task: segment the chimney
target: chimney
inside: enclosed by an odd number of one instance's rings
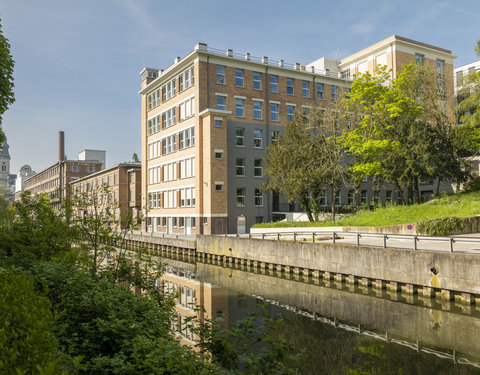
[[[58,157],[59,161],[64,161],[65,159],[65,150],[64,135],[64,131],[59,131],[58,152]]]

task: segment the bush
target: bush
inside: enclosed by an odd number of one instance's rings
[[[455,217],[445,217],[434,219],[422,221],[417,224],[417,228],[419,233],[435,236],[445,235],[457,233],[465,228],[465,218]]]

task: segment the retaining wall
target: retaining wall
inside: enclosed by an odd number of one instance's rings
[[[389,249],[341,244],[292,242],[216,236],[206,236],[198,235],[197,240],[197,254],[209,254],[230,257],[268,264],[279,265],[308,270],[317,270],[347,276],[352,275],[356,277],[389,282],[395,282],[423,287],[429,287],[437,290],[468,293],[480,295],[480,256],[476,255],[456,253],[448,253],[414,250]]]

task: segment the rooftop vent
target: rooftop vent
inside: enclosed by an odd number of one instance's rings
[[[282,58],[280,61],[279,59],[278,66],[280,67],[284,67],[284,61]]]
[[[263,59],[261,60],[263,64],[268,64],[268,58],[269,57],[265,56],[261,58]]]
[[[176,64],[180,62],[181,61],[181,57],[179,57],[177,56],[174,60],[174,64]]]
[[[233,57],[233,50],[231,49],[227,49],[226,54],[227,57]]]
[[[245,55],[245,60],[250,61],[250,53],[247,52]]]
[[[296,70],[300,70],[300,63],[295,63],[294,66],[295,71]]]

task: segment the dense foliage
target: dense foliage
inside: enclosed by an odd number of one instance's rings
[[[21,201],[9,206],[0,195],[0,331],[0,373],[17,374],[244,374],[255,372],[266,374],[298,374],[298,359],[293,350],[281,337],[273,335],[272,329],[281,321],[273,319],[259,325],[256,316],[242,324],[251,329],[232,331],[223,330],[214,335],[207,334],[213,323],[192,322],[202,335],[198,353],[191,348],[181,345],[171,330],[174,314],[174,298],[154,286],[160,274],[159,264],[143,253],[136,254],[115,248],[111,242],[98,242],[97,254],[88,250],[89,237],[84,235],[85,226],[102,233],[110,233],[118,245],[122,238],[109,230],[88,226],[87,221],[99,219],[82,214],[83,228],[76,224],[75,206],[68,205],[68,216],[54,211],[45,196],[32,196],[26,193]],[[248,355],[239,355],[238,347],[251,339],[262,343],[259,353],[249,351]],[[94,256],[101,258],[102,262],[92,261]],[[102,227],[108,223],[96,221]]]
[[[2,115],[15,100],[13,89],[14,86],[13,81],[13,74],[14,62],[10,52],[10,44],[3,34],[2,28],[0,24],[0,148],[3,143],[5,136],[2,130]]]

